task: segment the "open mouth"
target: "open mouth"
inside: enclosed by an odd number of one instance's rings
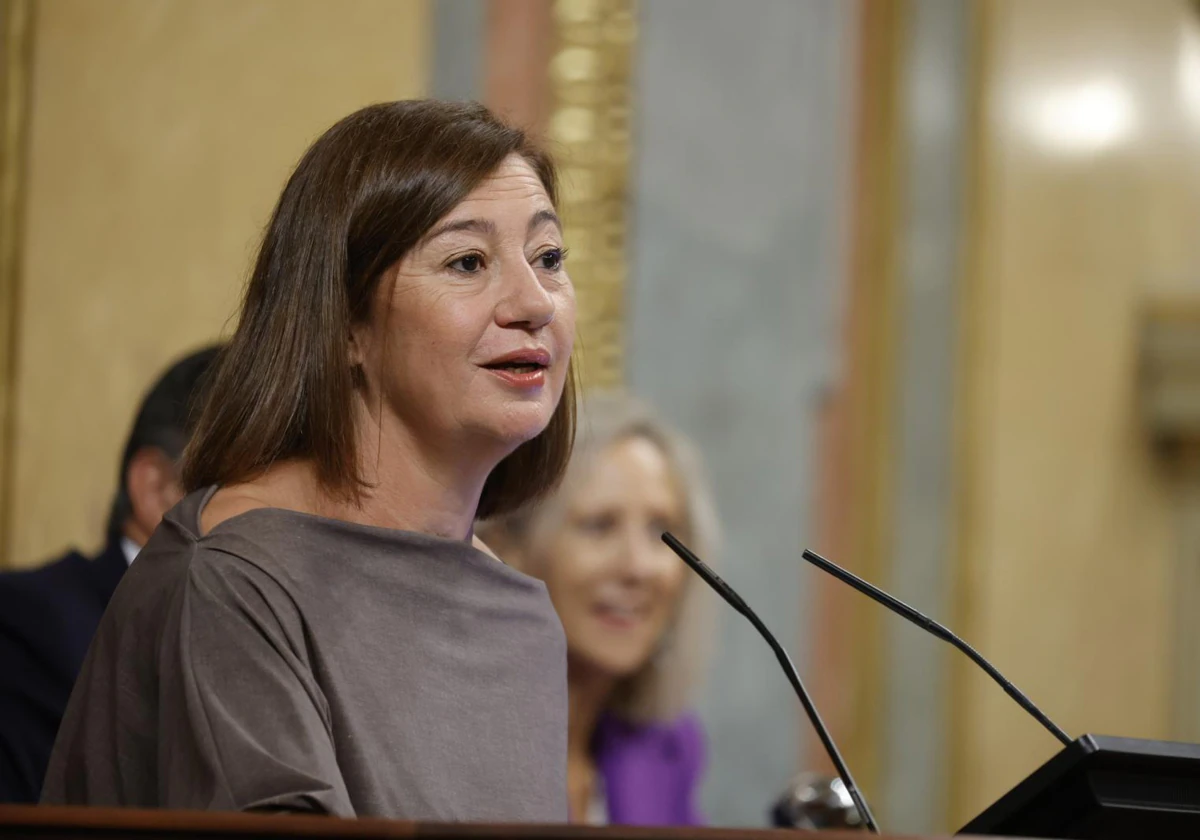
[[[607,625],[628,628],[635,626],[647,617],[648,609],[643,606],[636,606],[622,603],[608,602],[601,602],[593,605],[593,614]]]
[[[481,366],[509,386],[524,390],[541,388],[546,382],[546,372],[550,362],[550,356],[548,352],[537,350],[526,350],[512,353]]]
[[[490,370],[510,372],[518,375],[535,373],[546,369],[546,365],[535,362],[500,362],[486,365],[484,367]]]
[[[481,366],[512,384],[519,386],[535,386],[543,383],[546,370],[550,365],[552,359],[549,351],[539,348],[526,348],[509,352]]]

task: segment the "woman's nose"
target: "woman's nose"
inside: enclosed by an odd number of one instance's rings
[[[633,577],[642,580],[656,577],[666,572],[671,561],[676,558],[668,551],[659,550],[665,547],[645,529],[639,528],[630,528],[626,535],[624,550],[626,561],[626,573]]]
[[[505,327],[516,327],[534,331],[546,326],[553,321],[556,308],[554,298],[542,283],[533,267],[523,260],[506,271],[503,278],[504,293],[496,311],[497,323]]]

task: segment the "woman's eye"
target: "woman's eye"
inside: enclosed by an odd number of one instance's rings
[[[580,518],[577,523],[577,527],[582,531],[594,536],[600,536],[609,532],[615,528],[616,524],[616,518],[609,514],[600,514],[593,516],[588,516]]]
[[[480,254],[470,254],[459,258],[450,263],[450,267],[463,273],[475,273],[482,269],[483,265],[483,260]]]
[[[538,266],[543,269],[554,271],[562,267],[565,252],[561,249],[552,249],[543,253],[537,257]]]

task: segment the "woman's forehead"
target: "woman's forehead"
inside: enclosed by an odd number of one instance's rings
[[[514,154],[508,156],[498,167],[472,190],[448,216],[454,216],[455,212],[472,205],[502,201],[528,201],[547,207],[551,206],[550,199],[541,178],[529,162],[521,156]]]
[[[634,434],[611,441],[597,451],[590,453],[563,485],[561,492],[566,498],[568,507],[618,499],[637,500],[659,504],[668,504],[673,507],[683,505],[674,463],[658,442],[642,435]]]
[[[538,175],[523,158],[512,156],[431,228],[422,240],[422,244],[430,244],[448,234],[468,232],[484,235],[496,235],[502,227],[508,229],[519,226],[528,235],[544,227],[553,227],[561,231],[561,223],[550,199]]]

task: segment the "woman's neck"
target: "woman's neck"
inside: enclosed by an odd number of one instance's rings
[[[206,531],[223,519],[257,507],[279,507],[366,525],[409,531],[465,541],[472,539],[474,518],[485,481],[505,452],[488,452],[483,446],[470,453],[467,446],[449,447],[442,453],[420,444],[414,436],[399,428],[381,429],[375,423],[359,423],[357,442],[359,473],[365,485],[354,499],[328,495],[319,484],[315,463],[304,459],[277,463],[265,473],[244,484],[222,489],[204,511]]]
[[[460,441],[445,443],[439,447],[421,440],[395,417],[386,414],[381,428],[377,418],[361,412],[357,426],[357,446],[360,475],[366,484],[358,499],[352,502],[331,502],[339,518],[382,527],[419,532],[452,539],[470,540],[477,506],[487,477],[506,453],[467,446]]]
[[[568,670],[568,696],[569,704],[568,735],[568,759],[578,761],[586,759],[590,761],[593,737],[615,686],[614,679],[586,667],[569,661]]]

